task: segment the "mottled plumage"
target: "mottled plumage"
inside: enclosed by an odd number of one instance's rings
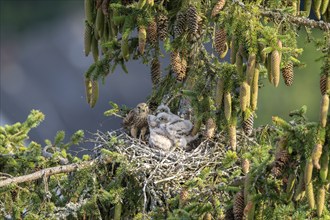
[[[139,131],[140,133],[139,138],[143,140],[148,128],[148,123],[147,119],[149,111],[149,109],[146,103],[139,103],[135,108],[131,110],[123,120],[123,126],[131,131],[130,132],[130,133],[132,137],[137,138]]]

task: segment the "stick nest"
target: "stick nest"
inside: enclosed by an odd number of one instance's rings
[[[205,168],[209,170],[207,175],[212,179],[213,183],[221,183],[225,179],[231,181],[235,181],[231,177],[232,173],[241,169],[238,163],[234,163],[228,166],[224,163],[228,150],[226,137],[224,132],[220,132],[212,139],[200,139],[191,144],[191,149],[186,151],[181,149],[175,148],[170,151],[165,151],[150,147],[147,143],[131,137],[121,129],[115,131],[103,133],[97,132],[94,139],[96,155],[103,149],[118,153],[124,157],[130,165],[132,173],[134,173],[142,184],[142,188],[144,197],[144,210],[149,210],[157,206],[163,206],[167,199],[179,194],[188,182],[201,176]],[[242,146],[251,142],[255,144],[254,140],[245,136],[243,132],[237,131],[237,140],[238,146]],[[115,138],[119,144],[111,144],[111,141]],[[201,191],[213,191],[207,187]],[[193,192],[196,195],[204,192]]]

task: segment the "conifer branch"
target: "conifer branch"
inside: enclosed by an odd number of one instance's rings
[[[258,7],[260,8],[260,13],[262,16],[270,18],[274,20],[284,20],[288,21],[297,25],[302,25],[311,28],[317,28],[324,31],[330,31],[330,23],[325,22],[321,20],[319,21],[318,21],[304,17],[300,17],[291,15],[278,10],[270,10],[262,7]],[[246,9],[246,7],[244,3],[238,0],[232,0],[233,3],[237,4],[241,7],[245,9]]]
[[[39,171],[26,175],[10,178],[8,178],[2,181],[0,181],[0,187],[4,187],[9,185],[12,184],[18,184],[20,183],[33,181],[41,178],[50,176],[62,173],[69,173],[80,169],[84,169],[98,164],[107,164],[112,162],[111,158],[110,157],[106,157],[101,159],[97,158],[93,160],[89,161],[85,161],[83,162],[60,166],[43,169]]]
[[[284,19],[289,21],[292,23],[299,25],[301,25],[312,28],[317,28],[324,31],[330,31],[330,23],[325,22],[321,20],[319,21],[303,17],[299,17],[291,15],[286,13],[282,13],[278,11],[263,10],[261,13],[263,16],[268,17],[272,19],[280,20]]]

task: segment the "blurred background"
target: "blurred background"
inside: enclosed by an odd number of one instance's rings
[[[129,74],[125,74],[119,67],[112,75],[107,77],[106,83],[100,86],[100,99],[92,110],[85,101],[84,73],[92,62],[92,56],[85,58],[83,50],[83,40],[84,18],[83,0],[0,0],[0,69],[0,125],[9,124],[25,120],[31,109],[38,109],[46,115],[46,119],[38,128],[31,131],[30,139],[42,143],[45,138],[52,139],[58,130],[65,130],[68,136],[81,128],[87,133],[99,130],[104,131],[119,128],[121,120],[113,117],[106,117],[102,114],[110,108],[109,101],[130,107],[134,107],[138,102],[143,102],[150,93],[152,87],[150,78],[149,67],[144,65],[140,61],[128,62],[128,68]],[[295,78],[292,87],[286,87],[282,79],[279,87],[275,88],[265,80],[264,86],[259,93],[259,107],[255,126],[271,122],[271,116],[276,115],[288,119],[289,111],[300,108],[303,104],[308,106],[308,118],[315,121],[318,119],[321,96],[319,89],[319,79],[321,63],[315,61],[321,54],[312,43],[307,43],[304,31],[299,31],[299,46],[305,49],[300,59],[307,64],[306,68],[295,69]],[[313,34],[317,37],[323,36],[316,30]],[[168,65],[168,59],[164,61]]]

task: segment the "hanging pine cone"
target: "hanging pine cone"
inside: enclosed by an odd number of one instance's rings
[[[227,209],[225,213],[225,217],[224,220],[235,220],[233,209],[233,207],[232,207],[228,209]]]
[[[327,76],[327,74],[322,74],[320,78],[320,89],[322,96],[326,94],[328,89],[329,91],[330,89],[330,77]]]
[[[242,163],[241,164],[243,173],[246,174],[249,172],[250,164],[249,160],[247,159],[242,159]]]
[[[98,82],[93,80],[87,79],[85,79],[86,97],[87,101],[91,108],[93,108],[95,105],[98,99],[99,95],[99,89]]]
[[[216,127],[216,125],[214,119],[210,117],[206,122],[206,137],[210,139],[211,138],[213,138],[215,133]]]
[[[284,79],[284,81],[287,86],[291,86],[293,82],[294,76],[293,68],[293,64],[294,63],[290,62],[283,68],[282,69],[282,75]]]
[[[186,24],[186,14],[182,11],[180,11],[176,16],[176,20],[174,26],[174,31],[175,37],[178,37],[185,32]]]
[[[138,51],[139,49],[140,54],[144,54],[146,43],[146,39],[147,35],[146,30],[144,26],[140,26],[139,28],[138,41]]]
[[[181,61],[180,55],[178,51],[173,51],[171,54],[171,67],[174,72],[175,72],[178,76],[181,71],[182,66]]]
[[[237,39],[236,35],[233,35],[231,39],[230,46],[231,51],[230,52],[230,58],[231,64],[235,64],[236,60],[236,54],[238,50]]]
[[[215,48],[216,52],[220,55],[223,54],[224,50],[225,52],[226,46],[226,33],[225,29],[219,29],[215,32],[214,43]]]
[[[88,23],[86,20],[85,24],[84,41],[84,46],[85,56],[88,56],[91,50],[92,36],[92,28]]]
[[[234,219],[237,220],[242,220],[243,216],[244,208],[245,208],[244,201],[244,196],[243,191],[238,191],[240,192],[236,193],[234,200],[233,211],[234,215]]]
[[[327,77],[327,75],[323,74],[322,74],[320,78],[320,89],[322,97],[324,94],[325,96],[326,91]]]
[[[85,14],[85,18],[89,25],[93,24],[93,16],[94,4],[93,0],[85,0],[84,2]]]
[[[308,184],[306,184],[306,195],[308,203],[310,208],[313,209],[315,208],[315,198],[314,194],[313,183],[311,182]]]
[[[151,45],[154,46],[156,45],[158,39],[157,30],[157,23],[155,21],[151,21],[148,26],[147,31],[147,35],[148,43],[149,41]]]
[[[258,95],[259,85],[259,78],[260,66],[257,62],[256,64],[255,71],[251,87],[251,108],[254,112],[257,108]]]
[[[157,18],[157,28],[158,36],[161,41],[164,41],[166,39],[168,30],[168,17],[164,14],[159,14],[159,16]]]
[[[196,7],[190,5],[187,10],[186,13],[187,24],[188,32],[192,35],[193,35],[197,32],[198,28],[198,13]]]
[[[216,89],[215,100],[215,106],[218,108],[216,109],[220,109],[222,105],[222,103],[224,92],[224,80],[221,78],[220,77],[217,81]]]
[[[273,78],[273,83],[276,88],[279,84],[280,72],[280,68],[281,56],[279,52],[280,51],[274,50],[271,54],[271,74]]]
[[[250,53],[248,57],[246,73],[246,76],[248,84],[251,85],[252,83],[253,77],[255,72],[256,58],[256,54],[252,53]]]
[[[218,1],[215,5],[212,11],[211,16],[212,17],[214,17],[219,14],[219,13],[223,8],[226,2],[226,0],[218,0]]]
[[[326,191],[324,186],[321,186],[319,189],[317,196],[316,204],[317,212],[318,217],[321,217],[322,215],[323,210],[325,205],[325,195]]]
[[[242,128],[244,132],[247,136],[250,136],[251,135],[253,131],[254,117],[252,113],[251,113],[248,118],[244,119],[242,122]]]
[[[240,107],[243,113],[244,112],[245,112],[248,106],[249,107],[250,105],[250,99],[251,95],[250,90],[251,92],[250,85],[245,81],[243,81],[240,87]]]
[[[280,40],[277,41],[277,47],[281,50],[279,51],[280,59],[281,61],[282,58],[282,51],[281,51],[283,47],[282,41]]]
[[[151,67],[151,74],[152,84],[155,86],[159,83],[161,76],[160,63],[158,59],[159,58],[156,58],[152,60]]]
[[[316,169],[320,169],[321,168],[320,163],[320,159],[322,154],[322,150],[323,148],[322,143],[318,143],[314,146],[312,154],[312,158],[313,164]]]
[[[230,92],[226,92],[224,95],[224,112],[226,120],[229,121],[231,117],[232,109],[232,99],[231,94]]]
[[[320,119],[320,123],[323,128],[325,128],[325,127],[327,123],[328,114],[329,106],[330,105],[329,102],[330,102],[329,100],[329,96],[326,94],[322,96],[321,105]]]
[[[178,81],[182,81],[186,78],[187,62],[185,58],[182,58],[181,61],[181,68],[179,72],[177,74],[177,79]]]
[[[92,53],[94,61],[95,62],[97,62],[99,59],[99,53],[98,40],[94,37],[92,37],[91,48]]]
[[[193,43],[201,39],[201,37],[205,32],[205,28],[203,24],[203,20],[199,15],[197,18],[197,22],[198,28],[196,32],[194,33],[189,33],[191,34],[188,39],[190,43]]]
[[[236,151],[237,147],[237,142],[236,131],[236,127],[235,125],[231,125],[230,124],[229,129],[228,133],[229,131],[230,146],[233,151]]]
[[[306,163],[304,170],[304,178],[305,186],[307,186],[310,182],[311,184],[312,178],[313,168],[313,164],[312,159],[308,159],[307,158]]]

